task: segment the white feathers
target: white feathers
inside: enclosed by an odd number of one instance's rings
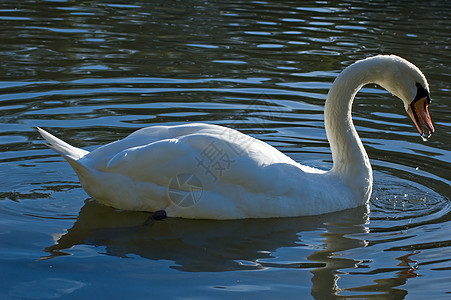
[[[48,146],[63,156],[69,158],[73,160],[78,160],[89,152],[85,150],[74,147],[71,145],[54,136],[42,129],[38,127],[36,127],[36,128],[42,137],[49,143]]]
[[[401,79],[398,85],[388,84],[384,78],[377,77],[394,71],[393,64],[405,64],[405,78],[424,78],[410,63],[392,56],[378,56],[357,63],[347,68],[335,81],[327,98],[325,109],[326,130],[331,146],[334,163],[333,169],[327,172],[301,165],[268,144],[229,128],[206,124],[191,124],[172,126],[158,126],[141,129],[121,140],[101,147],[91,152],[75,148],[39,128],[39,133],[50,143],[50,147],[67,159],[75,169],[86,192],[92,197],[103,203],[120,209],[153,211],[166,210],[168,216],[176,217],[218,219],[283,217],[319,214],[351,208],[365,204],[370,197],[372,185],[372,172],[368,157],[351,121],[351,106],[355,94],[367,81],[375,81],[383,86],[395,86],[398,94],[407,94],[415,80]]]

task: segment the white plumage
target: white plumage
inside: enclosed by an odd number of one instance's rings
[[[353,125],[351,117],[351,106],[356,92],[366,83],[375,82],[402,99],[407,110],[417,94],[417,82],[427,90],[428,86],[423,74],[414,65],[396,56],[376,56],[356,63],[347,68],[335,81],[326,100],[325,113],[326,130],[331,147],[334,165],[331,171],[324,171],[301,165],[268,144],[229,128],[206,124],[191,124],[172,126],[157,126],[140,129],[123,139],[101,147],[91,152],[76,148],[38,128],[40,133],[49,143],[51,148],[63,156],[75,170],[83,187],[90,196],[107,205],[126,210],[151,211],[165,210],[168,216],[190,218],[223,219],[283,217],[321,214],[356,207],[368,202],[372,187],[372,172],[368,157]]]

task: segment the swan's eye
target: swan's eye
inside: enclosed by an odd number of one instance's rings
[[[415,102],[421,99],[426,98],[427,98],[427,103],[429,104],[431,103],[431,99],[430,98],[429,93],[420,83],[416,83],[417,91],[417,93],[413,101],[411,102]]]

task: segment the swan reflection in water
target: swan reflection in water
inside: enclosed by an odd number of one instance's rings
[[[89,199],[82,208],[74,225],[65,234],[55,236],[56,244],[44,249],[50,254],[40,259],[48,259],[71,254],[69,249],[77,245],[91,245],[102,248],[102,252],[113,256],[124,257],[134,255],[153,260],[168,260],[174,262],[172,268],[187,272],[218,272],[244,270],[255,270],[269,268],[287,268],[310,271],[313,275],[312,280],[312,295],[319,298],[339,293],[339,275],[343,269],[356,269],[363,261],[337,256],[338,252],[367,246],[367,241],[352,237],[356,234],[361,235],[367,233],[368,213],[367,206],[324,215],[292,218],[250,219],[222,221],[170,218],[160,221],[153,221],[146,223],[150,214],[145,212],[120,211],[103,205]],[[299,251],[298,257],[278,261],[276,251],[281,248],[292,248],[290,252]],[[400,278],[389,278],[390,284],[384,283],[385,290],[401,285]],[[322,237],[318,242],[310,237],[315,230],[317,235]],[[403,278],[404,283],[409,278]]]

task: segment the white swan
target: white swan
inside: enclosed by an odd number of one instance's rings
[[[204,219],[227,219],[285,217],[322,214],[361,206],[368,202],[372,189],[372,169],[367,155],[351,120],[351,108],[355,94],[366,83],[376,83],[401,99],[407,112],[414,122],[419,132],[423,136],[423,124],[431,135],[434,130],[427,108],[430,101],[428,84],[424,76],[416,66],[399,57],[381,55],[359,61],[346,68],[336,79],[329,92],[325,105],[325,126],[332,153],[333,169],[324,171],[301,165],[268,144],[229,128],[206,124],[192,124],[172,126],[157,126],[141,129],[123,139],[101,147],[91,152],[73,147],[38,127],[40,134],[49,142],[49,146],[64,157],[75,170],[85,191],[96,200],[119,209],[158,212],[156,218],[167,216]]]

